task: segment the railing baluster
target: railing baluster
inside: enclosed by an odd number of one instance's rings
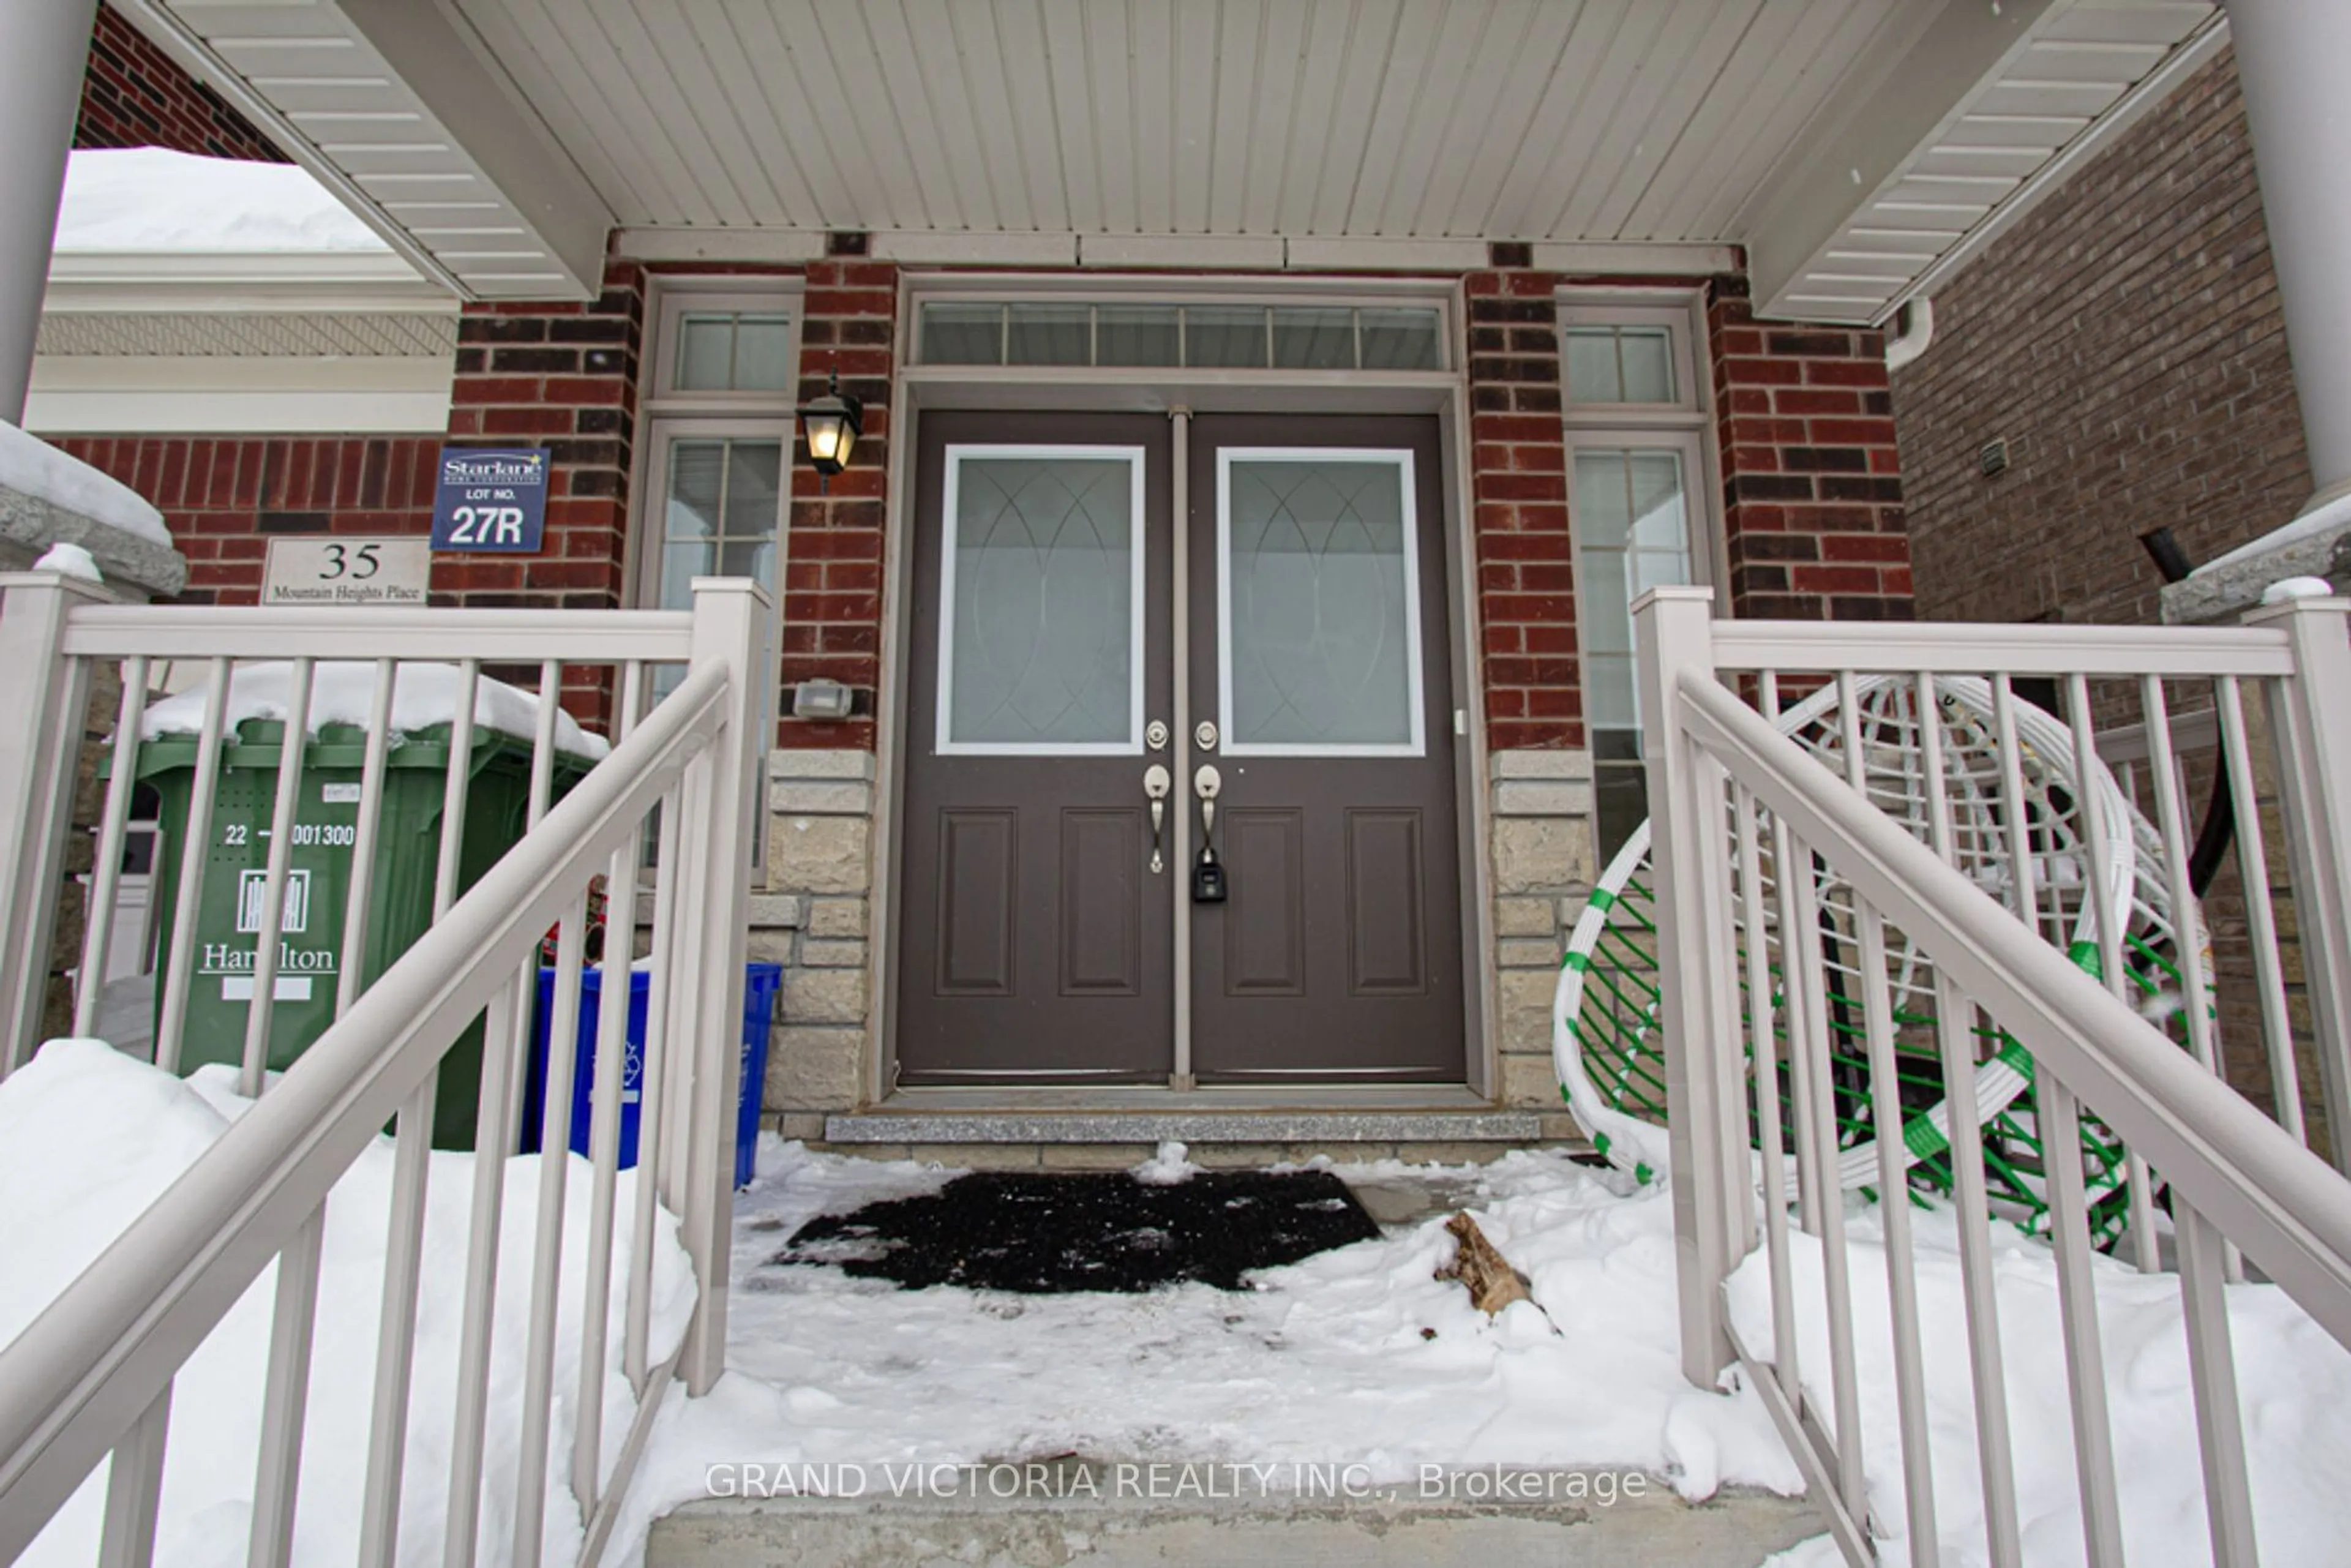
[[[2244,900],[2276,1120],[2305,1148],[2309,1144],[2280,949],[2262,824],[2256,794],[2240,685],[2234,676],[2220,677],[2216,695],[2223,765],[2227,770],[2242,895]]]
[[[633,948],[639,844],[631,841],[614,852],[609,868],[599,1019],[592,1061],[590,1151],[592,1169],[589,1251],[583,1288],[579,1396],[572,1459],[572,1490],[584,1517],[593,1514],[600,1482],[601,1432],[609,1330],[612,1235],[629,1021],[634,984]],[[643,666],[633,663],[626,666],[615,740],[624,740],[634,726]]]
[[[1783,1147],[1767,924],[1754,798],[1744,786],[1734,786],[1740,906],[1745,931],[1744,957],[1749,1029],[1763,1194],[1763,1221],[1774,1333],[1774,1372],[1787,1398],[1800,1406],[1802,1398],[1789,1255],[1786,1180],[1788,1165]]]
[[[377,660],[362,759],[360,791],[355,825],[338,985],[336,1015],[340,1019],[366,986],[367,944],[371,926],[371,903],[397,665],[391,660]]]
[[[530,1008],[518,976],[509,980],[484,1014],[486,1039],[476,1125],[476,1155],[474,1166],[449,1479],[442,1560],[450,1568],[469,1568],[475,1558],[487,1411],[488,1388],[507,1161],[490,1140],[494,1130],[515,1119],[516,1072],[508,1051],[491,1049],[486,1030],[496,1020],[520,1014],[527,1027]]]
[[[307,753],[314,661],[299,657],[291,662],[289,697],[280,747],[261,910],[259,914],[238,1092],[248,1098],[258,1098],[264,1091],[273,1022],[286,892],[291,860],[294,822]]]
[[[2056,1256],[2059,1303],[2074,1437],[2076,1476],[2080,1495],[2089,1568],[2121,1568],[2123,1553],[2112,1437],[2093,1267],[2095,1252],[2090,1239],[2083,1172],[2078,1104],[2071,1090],[2041,1062],[2036,1074],[2044,1155],[2048,1169],[2050,1231]]]
[[[2011,1430],[1999,1322],[1976,1076],[1974,1010],[1938,967],[1936,977],[1936,1033],[1943,1074],[1970,1365],[1988,1545],[1993,1568],[2021,1568],[2022,1550]],[[1930,845],[1947,863],[1956,863],[1955,841],[1940,725],[1932,723],[1921,727]],[[1935,700],[1931,676],[1917,675],[1914,699],[1923,714],[1931,711]]]
[[[2189,1355],[2214,1565],[2218,1568],[2254,1568],[2257,1557],[2250,1496],[2247,1458],[2225,1291],[2226,1250],[2220,1231],[2191,1206],[2175,1197],[2173,1210]]]
[[[1877,1154],[1880,1221],[1883,1228],[1893,1336],[1897,1422],[1902,1447],[1908,1544],[1915,1568],[1932,1568],[1938,1560],[1931,1454],[1926,1416],[1926,1398],[1909,1209],[1907,1154],[1884,925],[1879,914],[1855,889],[1852,897],[1863,978],[1862,998],[1872,1134]],[[1846,782],[1857,796],[1868,800],[1866,753],[1854,672],[1841,669],[1837,676]],[[1938,721],[1929,689],[1922,684],[1914,694],[1920,705],[1916,716],[1921,729],[1930,731]]]
[[[107,977],[120,886],[122,856],[131,801],[134,789],[141,723],[149,663],[143,656],[127,660],[121,671],[122,688],[94,862],[74,1008],[73,1034],[87,1038],[95,1034]]]
[[[569,1140],[589,903],[584,885],[563,924],[559,941],[544,1083],[534,1256],[520,1440],[515,1474],[517,1501],[512,1561],[536,1563],[541,1556],[547,1470],[552,1413],[553,1370],[569,1154]]]
[[[2066,694],[2077,780],[2076,801],[2090,872],[2085,892],[2090,900],[2102,980],[2117,999],[2130,1002],[2125,966],[2125,928],[2132,908],[2126,889],[2117,905],[2114,885],[2118,875],[2135,875],[2135,866],[2117,867],[2107,834],[2112,831],[2128,846],[2128,823],[2109,824],[2105,821],[2109,803],[2093,783],[2099,776],[2095,720],[2085,675],[2078,673],[2067,676]],[[2160,1267],[2159,1242],[2155,1231],[2151,1176],[2142,1156],[2135,1151],[2126,1151],[2129,1235],[2134,1260],[2142,1272],[2156,1272]]]
[[[1794,1123],[1800,1224],[1808,1234],[1819,1236],[1824,1193],[1842,1202],[1833,1168],[1824,1177],[1819,1163],[1819,1141],[1813,1134],[1813,1077],[1804,1068],[1799,1039],[1814,1027],[1811,1009],[1815,1003],[1811,973],[1797,964],[1793,934],[1798,930],[1797,883],[1809,881],[1809,868],[1795,861],[1787,827],[1775,814],[1771,821],[1775,894],[1780,926],[1782,983],[1786,995],[1783,1013],[1788,1021],[1790,1102]],[[1766,719],[1777,721],[1781,709],[1778,672],[1761,671],[1759,685],[1760,710]]]
[[[204,709],[199,733],[188,813],[178,843],[165,845],[176,873],[172,937],[162,982],[163,994],[155,1026],[155,1061],[164,1071],[177,1073],[187,1007],[192,991],[204,866],[208,856],[225,724],[232,680],[232,662],[223,657],[209,661]]]
[[[309,1382],[325,1218],[323,1206],[310,1215],[278,1257],[256,1493],[249,1532],[248,1568],[282,1568],[292,1561],[293,1537]]]
[[[429,1172],[439,1076],[437,1061],[402,1107],[397,1118],[392,1192],[360,1544],[362,1568],[391,1568],[396,1558]],[[458,895],[478,695],[479,660],[461,660],[452,716],[434,893],[434,922],[445,916]]]
[[[670,1080],[677,1071],[668,1053],[668,998],[676,961],[675,922],[680,790],[674,786],[662,799],[658,810],[646,1036],[643,1047],[629,1284],[624,1323],[624,1366],[633,1387],[643,1396],[649,1373],[650,1297],[654,1239],[654,1214],[662,1186],[660,1178],[666,1140],[665,1123],[680,1096],[671,1092]]]
[[[1811,847],[1792,833],[1789,835],[1796,890],[1795,955],[1790,972],[1802,975],[1810,998],[1802,1053],[1803,1071],[1811,1081],[1810,1103],[1815,1166],[1821,1174],[1820,1239],[1823,1260],[1823,1287],[1828,1319],[1832,1404],[1841,1497],[1853,1518],[1865,1518],[1867,1503],[1863,1461],[1865,1442],[1861,1423],[1843,1190],[1840,1183],[1834,1090],[1832,1077],[1825,998],[1821,990],[1827,983]]]
[[[542,700],[536,711],[527,823],[535,828],[550,806],[557,733],[561,714],[560,702],[561,664],[549,660],[541,664],[539,689]],[[528,1071],[532,1044],[532,1010],[542,957],[535,952],[518,968],[517,992],[518,1008],[507,1037],[513,1082],[523,1082]],[[522,1124],[517,1116],[510,1120],[505,1130],[505,1149],[509,1156],[520,1151]],[[492,1045],[486,1036],[486,1051]]]
[[[148,1568],[153,1560],[163,1468],[166,1455],[172,1385],[168,1383],[113,1449],[105,1497],[99,1568]]]

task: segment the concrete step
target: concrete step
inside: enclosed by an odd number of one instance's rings
[[[1311,1466],[1291,1488],[1290,1467],[1269,1467],[1271,1490],[1235,1466],[1061,1465],[1042,1481],[1019,1466],[964,1470],[955,1483],[935,1473],[921,1496],[904,1473],[867,1465],[854,1480],[844,1468],[756,1476],[748,1470],[713,1472],[723,1487],[774,1492],[780,1479],[806,1490],[863,1495],[732,1497],[693,1502],[654,1521],[644,1557],[648,1568],[1123,1568],[1179,1564],[1194,1568],[1751,1568],[1827,1525],[1805,1500],[1728,1490],[1701,1505],[1685,1504],[1659,1479],[1610,1471],[1519,1470],[1506,1471],[1513,1496],[1496,1498],[1493,1471],[1453,1471],[1442,1484],[1367,1488],[1345,1471]],[[1093,1478],[1092,1489],[1072,1479],[1080,1469]]]

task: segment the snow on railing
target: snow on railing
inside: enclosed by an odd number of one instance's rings
[[[2177,1268],[2197,1443],[2214,1563],[2253,1563],[2256,1532],[2227,1301],[2249,1267],[2351,1347],[2351,1183],[2306,1147],[2284,976],[2301,975],[2335,1161],[2350,1144],[2345,901],[2351,889],[2351,649],[2344,600],[2300,600],[2264,609],[2231,629],[1900,627],[1712,622],[1705,590],[1657,590],[1635,607],[1655,856],[1656,944],[1686,1375],[1706,1387],[1736,1361],[1762,1395],[1853,1564],[1899,1536],[1913,1564],[1952,1548],[2011,1565],[2023,1556],[2004,1355],[2032,1333],[1994,1287],[2003,1228],[2028,1230],[2053,1249],[2081,1532],[2093,1565],[2124,1562],[2124,1533],[2099,1309],[2100,1243],[2127,1251],[2144,1272]],[[2170,686],[2204,688],[2189,710],[2234,789],[2246,947],[2223,976],[2200,927]],[[2100,778],[2098,722],[2137,703],[2137,725],[2109,754],[2135,768],[2129,794],[2085,786],[2034,800],[2021,779],[2037,759],[2016,737],[2025,681],[2054,681],[2072,729],[2072,778]],[[1965,1328],[1923,1338],[1917,1225],[1955,1229]],[[2294,938],[2282,948],[2254,785],[2271,775],[2289,845]],[[2273,1072],[2277,1121],[2228,1085],[2221,1019],[2262,1036],[2239,1061]],[[1829,687],[1830,744],[1807,746],[1775,722],[1783,691]],[[1973,1451],[1935,1453],[1955,1396],[1935,1372],[1964,1348]],[[1874,1143],[1876,1204],[1852,1210],[1836,1176],[1844,1151]],[[1978,1106],[1982,1077],[2021,1070],[2024,1092],[1990,1115],[1922,1115],[1921,1105]],[[1857,1320],[1856,1260],[1883,1251],[1885,1322]],[[2068,858],[2046,852],[2057,812],[2080,813]],[[2261,692],[2271,751],[2247,724],[2246,684]],[[1890,684],[1907,710],[1863,701]],[[2224,1013],[2232,985],[2256,994]]]
[[[653,1413],[674,1375],[700,1395],[723,1372],[745,921],[769,609],[764,591],[742,580],[697,580],[691,613],[121,607],[57,576],[0,577],[0,1071],[22,1065],[40,1038],[74,816],[92,674],[119,664],[122,679],[71,1004],[73,1034],[94,1033],[105,1001],[127,824],[143,747],[190,745],[180,873],[168,939],[148,939],[161,989],[152,1008],[157,1065],[175,1066],[199,977],[246,1000],[235,1059],[240,1092],[256,1101],[0,1354],[0,1561],[14,1560],[108,1458],[102,1552],[107,1563],[146,1563],[154,1554],[175,1376],[250,1287],[276,1264],[247,1560],[279,1565],[293,1555],[329,1192],[396,1120],[362,1505],[354,1520],[311,1519],[367,1564],[396,1561],[402,1508],[444,1521],[439,1561],[540,1560],[549,1476],[569,1479],[590,1563],[603,1546]],[[454,1368],[454,1426],[440,1443],[448,1474],[406,1484],[431,1166],[436,1115],[457,1104],[476,1128]],[[286,973],[287,936],[326,921],[292,852],[328,833],[350,852],[340,939],[317,963],[333,974],[332,1021],[281,1074],[271,1070],[273,1019],[318,977]],[[537,1170],[526,1312],[500,1312],[499,1259],[532,1051],[543,938],[559,926],[545,1041]],[[612,970],[649,969],[634,1177],[620,1171],[627,991],[616,985],[588,1042],[577,1040],[596,883],[604,882]],[[201,863],[218,820],[268,844],[235,901],[236,930],[255,944],[247,975],[200,975]],[[507,802],[522,837],[501,855],[466,839],[479,734],[528,747],[527,800]],[[309,740],[279,745],[266,831],[219,810],[225,748],[245,718],[277,719]],[[387,758],[446,746],[420,820],[433,841],[407,867],[386,837]],[[370,983],[370,922],[382,863],[393,878],[426,879],[431,918],[411,946]],[[684,1332],[655,1319],[656,1247],[675,1216],[696,1292]],[[353,821],[322,828],[298,785],[329,742],[358,754],[358,781],[329,786]],[[560,709],[566,676],[615,720],[609,756]],[[439,1092],[444,1060],[467,1040],[481,1041],[477,1094]],[[148,708],[151,679],[165,661],[203,669],[204,688]],[[565,1192],[575,1176],[590,1184],[584,1258],[562,1256],[580,1230]],[[575,1072],[593,1073],[586,1150],[573,1145]],[[537,696],[491,680],[484,665],[536,667]],[[579,1366],[558,1366],[559,1324],[577,1311]],[[684,667],[674,691],[650,706],[658,666]],[[634,1407],[616,1451],[606,1414]],[[549,1460],[567,1410],[570,1453]]]

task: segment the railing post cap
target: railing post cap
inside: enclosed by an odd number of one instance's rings
[[[744,577],[696,577],[689,580],[690,592],[697,598],[709,594],[738,594],[750,597],[762,606],[773,605],[773,599],[768,590],[756,580]]]
[[[0,593],[22,590],[58,590],[94,603],[116,603],[122,601],[122,595],[105,583],[92,581],[86,578],[60,572],[26,570],[16,572],[0,572]]]
[[[2260,606],[2244,613],[2241,623],[2250,626],[2276,623],[2295,617],[2307,614],[2329,614],[2340,616],[2351,612],[2351,599],[2335,594],[2327,580],[2312,577],[2284,579],[2264,590]]]
[[[1715,597],[1710,587],[1692,585],[1667,585],[1650,588],[1636,598],[1629,608],[1636,613],[1652,602],[1664,603],[1672,602],[1710,604]]]

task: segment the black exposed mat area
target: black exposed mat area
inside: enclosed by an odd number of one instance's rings
[[[932,1195],[873,1203],[848,1215],[819,1217],[799,1228],[774,1263],[839,1266],[853,1276],[886,1279],[910,1290],[942,1285],[1029,1293],[1138,1292],[1188,1281],[1238,1291],[1248,1271],[1295,1262],[1316,1252],[1378,1237],[1378,1228],[1345,1185],[1326,1171],[1277,1172],[1206,1172],[1173,1185],[1146,1185],[1123,1173],[1061,1175],[981,1172],[960,1176]]]

